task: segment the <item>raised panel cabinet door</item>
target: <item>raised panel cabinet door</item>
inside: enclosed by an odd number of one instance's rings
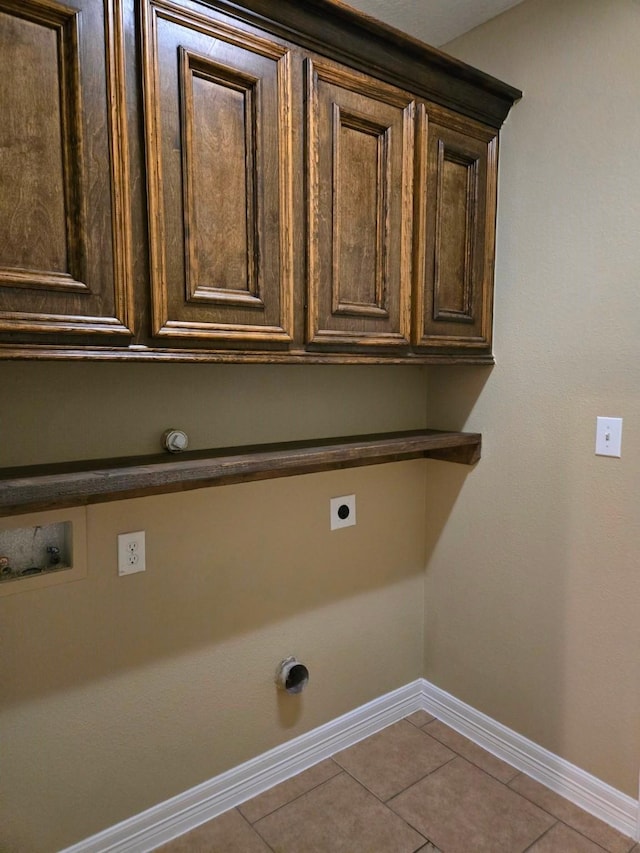
[[[125,123],[121,0],[0,0],[0,338],[42,341],[42,334],[65,340],[67,335],[131,335],[132,311],[126,130]]]
[[[418,109],[418,189],[416,194],[415,289],[414,296],[413,345],[441,351],[491,353],[497,157],[497,133],[477,123],[436,108],[427,111],[421,103]]]
[[[410,95],[359,73],[325,61],[308,59],[306,65],[307,93],[308,249],[307,344],[341,349],[408,346],[410,334],[410,298],[414,114],[414,102]]]
[[[161,338],[241,344],[248,348],[274,343],[288,343],[292,338],[291,190],[290,57],[287,48],[263,36],[243,32],[193,6],[188,8],[160,0],[142,0],[144,88],[150,234],[153,334]]]

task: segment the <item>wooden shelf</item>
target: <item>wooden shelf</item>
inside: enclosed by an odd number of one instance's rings
[[[424,430],[410,431],[185,452],[175,456],[168,454],[17,468],[0,469],[0,515],[8,515],[178,491],[425,457],[471,465],[480,458],[481,434]]]

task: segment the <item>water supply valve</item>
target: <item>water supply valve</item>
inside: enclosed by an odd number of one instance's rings
[[[181,430],[172,428],[165,431],[163,435],[163,448],[172,453],[178,453],[186,450],[188,446],[189,442],[187,434]]]

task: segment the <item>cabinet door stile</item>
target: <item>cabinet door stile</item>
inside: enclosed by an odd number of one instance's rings
[[[486,224],[484,246],[483,269],[483,292],[485,327],[483,335],[488,342],[489,349],[492,350],[493,336],[493,319],[496,239],[497,217],[498,167],[499,139],[498,135],[494,135],[488,144],[487,153],[486,211]]]
[[[414,208],[414,229],[412,274],[413,284],[411,322],[412,345],[419,344],[423,336],[426,289],[427,285],[425,280],[427,243],[426,239],[427,229],[427,203],[431,190],[427,179],[429,118],[424,103],[418,103],[416,113],[415,176],[413,204]]]
[[[294,222],[294,204],[293,200],[294,186],[293,117],[292,51],[287,51],[279,61],[278,88],[278,100],[280,107],[278,114],[279,162],[279,255],[281,267],[280,274],[280,297],[282,325],[288,343],[294,339],[294,249],[295,245]]]
[[[116,314],[121,318],[125,327],[134,332],[134,304],[132,248],[132,225],[130,183],[130,161],[126,104],[125,58],[123,17],[124,13],[122,0],[111,0],[106,5],[105,16],[107,79],[110,119],[109,124],[110,158],[113,192],[112,229],[114,249],[114,273]]]
[[[159,74],[157,53],[154,49],[157,39],[157,17],[150,3],[145,0],[140,4],[142,46],[144,121],[146,152],[147,202],[149,222],[149,235],[150,279],[152,302],[152,324],[154,335],[163,327],[168,315],[166,288],[161,285],[166,281],[165,254],[166,236],[164,207],[161,201],[161,189],[163,184],[162,167],[162,158],[158,155],[161,120],[160,113],[160,94],[158,90]]]
[[[409,108],[404,110],[404,136],[406,143],[403,158],[403,165],[401,229],[401,255],[400,260],[401,268],[400,327],[401,335],[410,342],[411,336],[411,324],[413,292],[412,284],[413,268],[414,221],[415,209],[414,200],[416,189],[416,179],[415,166],[417,138],[416,128],[417,116],[416,103],[412,102]]]

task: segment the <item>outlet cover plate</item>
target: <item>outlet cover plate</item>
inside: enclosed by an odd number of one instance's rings
[[[346,496],[338,497],[330,499],[330,520],[331,530],[352,526],[356,525],[356,496],[354,494]]]
[[[137,532],[126,533],[118,535],[118,575],[126,575],[145,571],[145,531],[135,531]]]

